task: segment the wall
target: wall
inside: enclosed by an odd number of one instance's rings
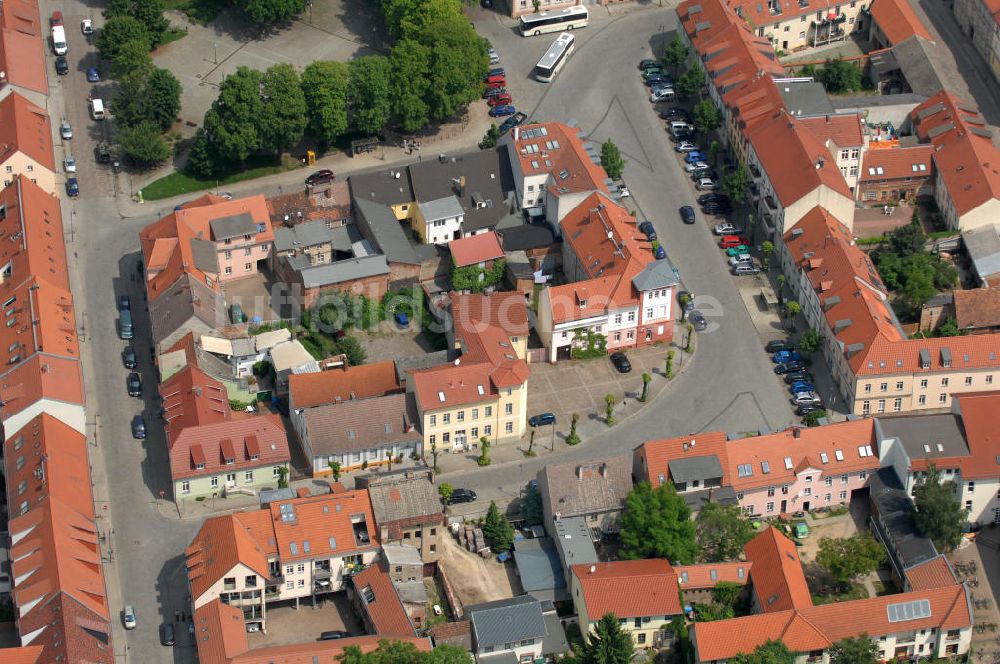
[[[411,442],[386,444],[375,447],[358,448],[346,452],[327,455],[311,455],[312,477],[324,477],[332,474],[329,463],[336,460],[344,471],[360,468],[367,462],[368,466],[378,466],[388,464],[390,460],[402,455],[407,460],[414,454],[421,455],[423,451],[420,441],[409,441]],[[311,450],[311,444],[303,440],[303,447]]]
[[[239,489],[252,489],[256,491],[264,487],[276,488],[279,478],[274,469],[280,467],[288,469],[289,463],[285,462],[256,466],[245,468],[235,467],[200,477],[194,477],[174,481],[174,498],[188,500],[202,496],[208,497],[215,493],[220,497],[225,494],[227,483],[227,474],[232,473],[237,476],[233,487]],[[185,481],[189,483],[190,491],[184,491],[182,485]],[[246,472],[252,473],[252,480],[246,480]],[[213,487],[211,483],[213,478],[217,479],[218,485]]]
[[[823,5],[821,11],[787,17],[783,19],[782,15],[773,16],[775,22],[756,29],[757,34],[771,39],[775,49],[789,51],[811,47],[815,28],[810,25],[820,17],[832,11],[844,14],[848,19],[838,26],[849,35],[858,27],[857,17],[867,5],[857,2]],[[792,3],[793,12],[798,10],[797,4]]]
[[[86,416],[82,405],[69,403],[46,398],[42,398],[20,411],[3,419],[3,428],[9,432],[16,432],[25,427],[29,422],[42,413],[46,413],[82,434],[86,434]]]
[[[859,414],[929,410],[951,408],[952,394],[959,394],[996,389],[1000,367],[976,369],[964,369],[953,367],[948,371],[928,371],[920,370],[914,374],[888,374],[884,376],[860,376],[853,383],[853,413]],[[881,383],[888,383],[886,392],[881,391]],[[897,398],[901,399],[900,410],[895,409]],[[885,401],[885,410],[880,412],[881,400]],[[868,401],[868,413],[864,406]],[[870,392],[865,390],[871,385]],[[897,386],[901,381],[902,387]]]
[[[193,607],[196,609],[216,599],[224,592],[235,592],[249,590],[264,590],[265,580],[248,567],[240,563],[233,567],[228,573],[220,575],[219,579],[200,595],[193,596]],[[235,590],[224,590],[224,579],[228,577],[235,577],[236,581]],[[245,581],[247,576],[253,576],[256,580],[256,586],[248,586]]]
[[[481,436],[488,436],[492,444],[519,439],[524,433],[526,426],[526,412],[527,382],[519,387],[510,388],[510,396],[504,388],[498,398],[451,408],[447,408],[425,411],[422,416],[425,445],[437,444],[440,451],[451,451],[462,439],[459,434],[464,435],[465,445],[477,444]],[[506,404],[511,404],[511,415],[505,415]],[[511,431],[507,432],[507,423],[512,423]],[[445,434],[449,440],[445,441]],[[445,423],[446,416],[449,421]]]
[[[229,244],[223,241],[215,242],[218,255],[219,273],[219,280],[224,282],[251,276],[258,272],[257,261],[267,259],[271,245],[270,241],[260,242],[252,234],[250,241],[241,238],[232,238]],[[249,269],[245,266],[249,265]]]
[[[866,181],[858,183],[857,199],[866,205],[873,206],[881,205],[891,201],[897,201],[901,198],[911,199],[926,192],[931,191],[934,185],[934,178],[929,175],[923,178],[901,178],[879,181]]]
[[[853,199],[836,192],[824,185],[821,185],[808,194],[784,208],[784,225],[779,231],[782,235],[797,224],[807,213],[817,206],[821,206],[849,229],[853,229],[854,211],[855,207]],[[779,202],[779,216],[781,211]]]
[[[2,178],[2,188],[10,185],[14,176],[20,174],[29,179],[48,193],[58,197],[63,194],[56,182],[55,173],[18,150],[0,164],[0,178]],[[48,128],[48,122],[45,127]]]
[[[421,279],[422,264],[410,264],[394,262],[389,262],[388,290],[397,291],[402,288],[412,286],[418,283]]]
[[[388,291],[388,278],[385,274],[368,277],[312,288],[302,288],[301,307],[306,308],[311,308],[318,302],[324,292],[345,292],[355,296],[363,295],[371,300],[381,300]],[[301,284],[301,275],[295,282]]]
[[[809,509],[820,507],[830,507],[849,503],[852,491],[866,487],[868,473],[873,472],[879,467],[878,457],[871,457],[871,470],[843,474],[837,471],[832,447],[829,452],[831,465],[827,468],[802,470],[791,483],[738,491],[737,495],[741,506],[744,510],[755,515],[776,515],[781,513],[781,500],[787,501],[785,512],[805,510],[804,503],[809,502]],[[857,446],[845,442],[844,455],[857,454]],[[808,490],[811,495],[801,495]],[[782,491],[787,486],[787,494]]]
[[[510,10],[511,8],[510,16],[513,18],[526,14],[534,13],[534,0],[509,0]],[[564,8],[580,4],[579,0],[540,0],[539,7],[539,11],[547,11]]]

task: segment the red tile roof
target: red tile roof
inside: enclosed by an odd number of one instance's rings
[[[935,557],[906,569],[904,573],[910,588],[913,591],[954,586],[958,581],[950,564],[942,553]]]
[[[511,134],[512,141],[509,148],[511,160],[518,160],[521,172],[526,175],[536,175],[540,173],[549,173],[553,189],[558,189],[575,192],[597,190],[607,193],[606,172],[590,158],[584,146],[580,128],[573,128],[561,123],[541,123],[515,127]]]
[[[192,597],[195,602],[216,583],[227,575],[238,565],[242,565],[264,578],[269,578],[268,550],[260,544],[259,537],[269,535],[265,532],[253,534],[244,522],[244,513],[207,518],[185,551],[187,574],[192,590]],[[253,515],[250,519],[250,524],[261,522]]]
[[[996,413],[1000,411],[1000,392],[977,392],[956,395],[954,409],[962,415],[962,425],[970,455],[956,459],[964,478],[975,480],[980,479],[984,480],[996,477],[996,461],[1000,456],[1000,437],[997,433],[996,422]],[[919,463],[915,459],[910,467],[921,470],[926,468],[926,460]]]
[[[994,199],[1000,199],[1000,150],[993,144],[989,129],[977,108],[945,90],[943,90],[915,108],[910,115],[917,134],[923,140],[929,140],[934,146],[935,163],[958,215],[963,215]]]
[[[493,368],[490,364],[480,362],[468,364],[450,365],[446,364],[428,369],[413,372],[414,388],[421,411],[430,411],[462,405],[496,400],[499,392],[490,379]]]
[[[378,532],[367,490],[354,490],[342,493],[328,494],[272,502],[269,506],[276,538],[278,554],[282,561],[290,561],[334,555],[342,556],[347,554],[376,549],[379,545]],[[365,540],[358,539],[351,520],[363,516],[364,526]],[[287,515],[282,519],[282,509]]]
[[[287,438],[279,416],[266,414],[209,424],[186,427],[177,434],[172,436],[169,451],[172,480],[212,475],[286,463],[291,459]]]
[[[674,566],[674,571],[678,578],[679,587],[683,590],[708,589],[714,588],[719,582],[730,582],[745,585],[748,581],[752,566],[752,562],[723,562],[681,566]]]
[[[762,168],[774,189],[776,195],[782,206],[788,207],[819,187],[825,186],[834,192],[849,198],[853,197],[848,186],[826,146],[798,120],[790,115],[785,114],[759,124],[749,133],[749,138]]]
[[[19,152],[51,171],[55,171],[52,137],[52,128],[46,111],[30,102],[18,93],[12,93],[0,101],[0,164],[6,163],[14,152]]]
[[[719,93],[723,96],[735,87],[765,75],[779,77],[785,76],[784,69],[778,61],[770,41],[766,38],[757,36],[744,22],[734,22],[699,42],[698,51],[703,60],[706,73]]]
[[[729,659],[740,653],[748,654],[768,640],[780,640],[794,652],[807,652],[828,648],[832,643],[818,628],[802,616],[800,612],[786,610],[773,613],[759,614],[727,620],[694,623],[694,639],[696,646],[696,662],[707,662]]]
[[[742,25],[746,23],[733,10],[728,4],[719,0],[685,0],[677,6],[677,12],[682,27],[696,49],[700,53],[705,43],[731,25]]]
[[[694,435],[648,441],[635,450],[636,457],[645,460],[639,466],[645,469],[644,475],[638,478],[649,482],[655,488],[670,480],[669,465],[671,461],[710,456],[714,456],[718,458],[724,474],[723,484],[727,484],[731,480],[726,475],[729,465],[726,455],[727,443],[727,435],[723,432],[705,432]]]
[[[7,84],[48,95],[47,73],[44,46],[48,35],[40,17],[38,3],[33,0],[5,0],[0,10],[0,71],[4,71]]]
[[[933,154],[933,145],[921,144],[910,147],[897,147],[885,149],[870,149],[865,152],[862,165],[859,174],[859,180],[863,182],[876,182],[882,180],[888,180],[910,178],[917,180],[928,177],[933,177],[934,173]]]
[[[859,114],[838,114],[819,117],[801,119],[800,122],[815,135],[818,140],[825,145],[830,141],[835,145],[829,147],[831,155],[836,148],[860,147],[865,143],[861,132],[862,120]]]
[[[743,547],[748,561],[752,563],[751,576],[754,593],[761,611],[765,613],[779,612],[790,609],[801,609],[813,606],[811,597],[799,557],[794,543],[780,533],[774,528],[769,526]]]
[[[529,334],[529,328],[526,298],[520,293],[515,291],[490,293],[490,295],[454,293],[451,297],[451,313],[456,335],[462,337],[480,332],[490,325],[498,327],[509,336],[523,337]]]
[[[491,231],[455,240],[448,243],[448,248],[457,267],[473,266],[478,264],[503,258],[505,255],[496,232]]]
[[[0,400],[5,403],[4,416],[10,418],[22,411],[36,405],[42,399],[82,407],[84,403],[83,381],[79,362],[75,359],[70,359],[36,353],[5,374],[0,379]]]
[[[193,619],[195,626],[195,638],[198,660],[202,664],[230,664],[233,658],[249,650],[246,628],[241,609],[222,602],[218,599],[214,600],[195,609]]]
[[[332,369],[324,372],[301,374],[290,374],[289,379],[289,397],[291,407],[295,409],[306,408],[355,399],[363,399],[395,393],[403,390],[397,375],[395,361],[388,360],[370,364]]]
[[[953,293],[956,322],[960,328],[987,328],[1000,326],[1000,288],[978,288],[970,290],[955,290]]]
[[[894,46],[911,37],[917,35],[930,41],[935,40],[927,28],[910,5],[909,0],[873,0],[870,9],[872,18],[885,36],[890,46]]]
[[[168,445],[172,447],[183,430],[189,427],[225,422],[233,419],[227,392],[222,383],[212,378],[195,366],[189,365],[159,385],[159,391],[162,402]]]
[[[0,659],[6,664],[37,664],[41,657],[43,650],[43,646],[24,646],[24,647],[0,649]]]
[[[415,636],[414,628],[406,611],[383,564],[375,564],[355,575],[352,580],[354,587],[361,598],[369,619],[377,635],[383,638],[393,636]]]
[[[683,612],[680,602],[677,576],[666,559],[633,560],[597,563],[590,565],[580,564],[571,566],[572,574],[578,579],[589,618],[593,621],[610,612],[620,619],[641,617],[679,615]]]

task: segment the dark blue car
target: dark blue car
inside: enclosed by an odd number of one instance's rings
[[[775,353],[772,357],[772,361],[775,363],[802,362],[802,355],[796,351],[783,350]]]
[[[803,381],[796,381],[790,386],[790,390],[792,394],[803,392],[816,392],[816,387],[811,383]]]
[[[694,150],[686,153],[684,159],[687,164],[693,164],[699,162],[707,162],[707,158],[705,154],[698,150]]]
[[[673,81],[669,76],[661,74],[654,74],[646,77],[645,81],[646,85],[651,87],[659,84],[672,85]]]
[[[489,69],[487,74],[487,78],[493,76],[505,76],[505,69],[501,67],[493,68]]]
[[[77,197],[80,192],[78,181],[75,177],[67,178],[65,185],[67,193],[70,197]]]
[[[96,67],[91,67],[87,69],[86,74],[88,82],[99,82],[101,79],[99,71]]]
[[[513,115],[516,113],[515,107],[511,105],[499,105],[490,109],[489,114],[492,117],[501,117]]]
[[[409,326],[409,322],[407,314],[403,312],[398,312],[394,314],[394,319],[397,325],[402,328],[406,328]]]

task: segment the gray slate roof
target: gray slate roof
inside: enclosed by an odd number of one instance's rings
[[[540,473],[546,480],[539,482],[540,490],[548,491],[548,501],[553,515],[558,513],[560,517],[589,515],[623,509],[625,499],[632,488],[631,469],[631,455],[618,455],[602,459],[598,459],[547,465]]]
[[[418,204],[421,212],[427,222],[463,216],[465,212],[455,195],[452,195],[428,201],[422,201]]]
[[[373,255],[314,265],[309,264],[308,258],[301,256],[290,256],[286,258],[293,269],[301,273],[304,287],[319,287],[367,277],[388,274],[389,268],[385,256],[381,254]]]
[[[715,454],[706,456],[692,457],[673,460],[668,463],[670,477],[676,483],[688,483],[694,480],[702,480],[723,477],[723,472],[718,458]]]
[[[1000,224],[994,223],[963,232],[962,239],[973,262],[977,273],[980,278],[986,278],[990,275],[1000,273]]]
[[[391,169],[387,171],[383,171],[365,174],[353,175],[348,178],[352,198],[356,206],[359,199],[384,205],[396,205],[415,201],[407,170],[401,169]]]
[[[169,288],[154,300],[150,300],[149,312],[154,342],[159,343],[193,319],[200,321],[208,331],[223,327],[227,321],[224,298],[200,281],[184,272]]]
[[[680,283],[673,266],[668,259],[661,259],[648,264],[646,268],[634,276],[632,280],[633,284],[638,291],[646,291],[670,287]]]
[[[813,81],[784,81],[775,83],[791,115],[798,117],[812,117],[831,114],[835,111],[821,83]]]
[[[895,550],[903,569],[935,557],[938,553],[931,540],[918,534],[915,526],[914,517],[915,506],[903,488],[891,467],[886,467],[869,476],[870,498],[876,506],[882,522],[886,524],[888,535],[893,541]]]
[[[371,240],[386,257],[389,262],[394,262],[412,264],[420,264],[422,261],[414,249],[401,223],[396,218],[391,209],[381,204],[362,199],[355,199],[356,221],[362,233]]]
[[[840,112],[860,112],[869,107],[875,107],[895,105],[910,105],[914,107],[926,101],[927,97],[914,93],[899,93],[899,94],[836,98],[831,99],[831,104]]]
[[[517,569],[524,591],[540,598],[556,599],[561,600],[566,598],[566,579],[561,567],[558,552],[552,539],[548,537],[517,540],[514,545],[514,556]],[[557,591],[561,591],[560,596],[556,596]]]
[[[707,503],[711,502],[723,505],[738,505],[738,501],[735,490],[729,485],[708,489],[704,489],[697,491],[688,491],[680,494],[690,509],[694,512],[699,512]]]
[[[252,217],[247,211],[240,214],[218,218],[210,221],[209,223],[213,239],[217,241],[257,233],[257,226]]]
[[[943,55],[940,46],[923,38],[917,34],[892,47],[892,51],[911,90],[918,94],[932,96],[944,88],[948,88],[949,76],[943,65],[942,60]]]
[[[325,220],[318,220],[297,224],[292,227],[278,227],[274,229],[274,246],[276,251],[290,251],[297,248],[304,248],[329,243],[338,251],[351,251],[352,243],[361,239],[361,234],[353,224],[341,227],[329,228]]]
[[[470,618],[475,648],[480,649],[528,639],[543,639],[547,633],[539,601],[530,595],[523,595],[518,597],[510,598],[466,607],[466,613]]]
[[[577,564],[589,564],[598,562],[599,560],[590,530],[583,517],[567,517],[555,521],[552,536],[561,560],[564,571],[568,571],[571,566]]]
[[[193,238],[190,241],[193,262],[195,267],[200,270],[212,274],[218,274],[220,270],[218,262],[218,256],[215,243],[209,240]]]
[[[412,427],[413,421],[407,410],[407,393],[398,393],[375,398],[353,400],[306,409],[303,414],[304,422],[314,456],[323,456],[377,448],[394,444],[402,444],[422,440],[421,435]]]
[[[554,242],[554,235],[548,227],[538,224],[523,224],[513,228],[498,229],[502,247],[506,252],[548,247]]]
[[[910,459],[926,459],[931,460],[942,457],[958,457],[970,455],[960,416],[949,413],[932,415],[918,415],[878,418],[876,422],[881,440],[898,438]],[[925,450],[924,445],[930,447],[930,453]],[[938,451],[938,444],[942,449]]]
[[[449,196],[456,196],[466,214],[462,229],[469,231],[495,227],[510,211],[507,194],[515,190],[514,181],[505,148],[500,147],[490,150],[483,150],[456,156],[418,162],[409,166],[409,173],[415,200],[422,202],[431,201]],[[465,180],[464,195],[459,190],[458,180],[464,176]]]
[[[376,521],[380,526],[393,521],[420,518],[436,519],[440,521],[443,509],[437,489],[426,476],[410,477],[401,476],[389,482],[382,481],[368,486],[369,495]],[[420,439],[419,434],[416,439]]]

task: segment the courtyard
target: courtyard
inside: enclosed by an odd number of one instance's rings
[[[365,633],[363,625],[354,612],[345,592],[327,594],[313,606],[308,598],[300,600],[299,609],[295,608],[294,602],[286,602],[268,606],[266,616],[267,632],[254,632],[248,634],[248,641],[251,649],[256,648],[300,643],[317,640],[323,631],[343,630],[353,635],[360,635]]]

